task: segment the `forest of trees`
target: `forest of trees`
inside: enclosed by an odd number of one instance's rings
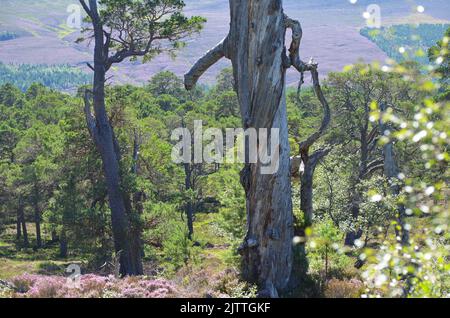
[[[88,84],[91,80],[91,75],[86,73],[79,69],[68,65],[41,65],[21,64],[17,65],[0,63],[0,84],[12,84],[24,91],[28,89],[33,83],[40,83],[50,88],[70,92],[75,92],[80,85]]]
[[[0,41],[6,41],[11,40],[17,38],[17,34],[12,32],[6,31],[1,31],[0,34]]]
[[[427,50],[431,47],[438,41],[449,27],[449,24],[420,24],[416,25],[408,24],[401,24],[377,29],[365,28],[361,29],[360,33],[372,41],[391,58],[399,62],[407,60],[413,60],[422,64],[428,64]],[[402,47],[404,50],[399,51]]]
[[[218,297],[448,297],[450,287],[448,183],[450,120],[448,47],[450,31],[426,53],[433,70],[412,61],[381,67],[377,63],[351,65],[319,82],[319,64],[300,61],[301,25],[268,1],[262,1],[250,12],[268,27],[255,29],[233,4],[229,35],[195,63],[183,79],[168,71],[156,74],[142,87],[127,85],[107,86],[107,70],[127,58],[141,58],[148,63],[155,54],[175,51],[187,37],[201,30],[204,18],[183,16],[183,1],[167,0],[162,2],[122,0],[104,1],[99,9],[95,0],[80,1],[88,17],[84,35],[94,43],[93,85],[80,85],[76,94],[70,95],[36,82],[25,89],[20,79],[0,85],[0,293],[4,297]],[[173,162],[174,130],[181,127],[193,131],[195,121],[202,120],[204,129],[215,128],[225,133],[228,128],[277,128],[280,132],[279,170],[272,174],[261,174],[262,162],[237,164],[201,162],[181,163]],[[214,84],[207,88],[195,84],[204,72],[222,57],[232,60],[232,68],[222,70]],[[292,66],[301,74],[311,73],[312,85],[297,89],[284,87],[285,70]],[[81,287],[69,290],[61,278],[69,264],[80,264],[83,275]],[[293,31],[289,49],[285,48],[284,37],[287,27]]]

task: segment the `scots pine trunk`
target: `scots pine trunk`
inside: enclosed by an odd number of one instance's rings
[[[34,216],[36,235],[36,247],[38,248],[42,247],[41,228],[41,218],[39,204],[39,191],[37,183],[35,182],[33,186],[33,193],[34,191],[33,200]]]
[[[101,50],[96,47],[95,54],[95,66],[93,92],[93,106],[95,114],[95,123],[89,119],[88,120],[94,141],[102,159],[104,175],[107,187],[109,204],[111,212],[112,229],[114,241],[114,245],[116,253],[120,254],[120,275],[138,275],[142,274],[142,265],[139,251],[134,251],[131,242],[135,241],[135,238],[129,237],[131,233],[125,202],[125,198],[126,194],[122,191],[121,185],[120,154],[112,127],[106,112],[105,103],[105,66],[98,55],[102,56]]]
[[[178,47],[183,39],[200,30],[204,21],[201,17],[195,16],[188,18],[181,13],[185,5],[183,1],[175,0],[153,1],[114,1],[78,0],[86,13],[91,25],[83,30],[95,42],[94,57],[94,66],[87,64],[94,72],[94,82],[92,91],[94,115],[91,114],[90,98],[89,93],[85,96],[85,113],[90,133],[102,158],[112,218],[112,227],[116,252],[120,254],[120,271],[122,275],[131,275],[142,274],[142,243],[140,238],[141,230],[140,222],[135,222],[135,217],[141,208],[139,202],[134,201],[138,205],[133,207],[133,197],[122,190],[120,162],[120,152],[116,138],[105,109],[105,74],[114,64],[118,64],[128,59],[141,59],[145,63],[156,55],[163,52],[171,52]],[[87,40],[81,37],[80,41]]]
[[[23,243],[25,247],[29,247],[28,233],[26,225],[25,215],[24,210],[24,206],[21,198],[19,199],[18,214],[18,224],[21,228],[21,232],[23,237]]]
[[[143,274],[139,238],[134,237],[136,234],[131,228],[129,217],[130,211],[126,209],[127,194],[121,188],[120,151],[114,132],[106,111],[105,102],[105,86],[107,66],[108,51],[109,47],[105,43],[105,35],[102,23],[98,13],[96,1],[90,0],[90,14],[92,15],[95,47],[94,50],[94,79],[92,93],[94,115],[91,114],[90,97],[88,92],[86,92],[85,101],[85,112],[87,124],[92,138],[101,157],[108,195],[109,204],[111,212],[112,229],[115,249],[117,255],[120,255],[120,273],[122,276],[129,275],[139,275]]]
[[[22,220],[22,228],[23,238],[24,246],[27,247],[29,246],[29,242],[27,228],[26,223],[24,217]]]
[[[191,241],[194,231],[193,225],[194,213],[194,207],[192,202],[190,198],[189,198],[187,203],[186,204],[185,208],[185,212],[187,220],[188,233],[188,237]],[[185,190],[188,191],[192,189],[192,184],[191,180],[192,174],[192,168],[191,164],[187,163],[184,163],[185,177]]]
[[[16,240],[17,240],[21,239],[22,235],[22,230],[21,226],[20,217],[18,212],[17,210],[16,221]]]

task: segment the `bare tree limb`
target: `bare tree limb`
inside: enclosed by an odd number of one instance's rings
[[[225,39],[219,43],[212,49],[208,51],[205,55],[196,62],[190,70],[185,76],[184,83],[187,90],[191,90],[196,84],[199,78],[203,75],[205,71],[225,56],[224,49],[224,43]]]
[[[88,62],[86,63],[89,68],[93,71],[95,71],[94,67]]]
[[[383,170],[384,168],[384,163],[380,163],[382,164],[375,165],[373,166],[369,169],[362,175],[361,179],[364,179],[368,177],[378,170]]]
[[[327,148],[329,147],[325,148],[324,148],[316,150],[314,153],[310,155],[309,159],[310,161],[310,165],[314,167],[314,170],[318,162],[327,155],[331,150],[331,148]]]
[[[291,64],[292,65],[297,68],[298,72],[303,72],[299,69],[298,69],[302,63],[300,59],[299,48],[300,46],[303,33],[300,22],[296,20],[294,20],[285,15],[285,26],[286,28],[290,28],[292,31],[292,41],[289,49]]]
[[[312,77],[314,90],[323,108],[323,112],[324,112],[322,120],[321,125],[318,131],[309,136],[306,140],[300,143],[300,149],[307,149],[321,137],[324,133],[328,127],[331,120],[331,113],[329,105],[323,93],[320,85],[318,72],[317,69],[317,65],[314,65],[310,70]]]
[[[331,114],[329,105],[321,89],[318,71],[318,64],[311,59],[308,63],[304,63],[300,58],[299,47],[301,43],[302,35],[303,34],[300,22],[292,19],[285,15],[285,24],[286,28],[290,28],[292,31],[292,41],[289,50],[289,56],[291,64],[295,68],[302,74],[299,85],[300,88],[303,81],[303,73],[306,71],[310,71],[312,78],[314,91],[322,106],[324,114],[321,125],[318,131],[309,136],[306,140],[300,143],[300,147],[301,151],[307,151],[323,134],[329,125],[331,118]]]
[[[369,170],[377,166],[384,164],[384,159],[380,158],[382,159],[376,159],[367,164],[367,165],[366,169]]]

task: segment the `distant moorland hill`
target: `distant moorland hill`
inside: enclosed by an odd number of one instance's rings
[[[0,63],[11,64],[68,65],[89,73],[86,63],[92,59],[91,48],[83,44],[76,44],[75,40],[79,37],[79,30],[68,27],[66,21],[70,13],[68,9],[70,5],[77,4],[77,0],[2,0],[2,9],[0,13]],[[383,62],[389,54],[386,50],[379,47],[380,43],[360,34],[360,30],[365,27],[365,21],[362,15],[370,1],[360,0],[353,4],[346,0],[284,0],[284,6],[287,14],[301,21],[304,31],[301,54],[303,59],[308,60],[312,56],[319,63],[322,77],[332,71],[340,71],[346,65],[362,60],[369,62],[375,60]],[[228,0],[186,0],[186,15],[203,15],[208,21],[203,31],[189,40],[186,46],[175,59],[165,55],[157,57],[150,63],[143,65],[139,62],[128,62],[111,70],[112,82],[139,84],[146,82],[153,74],[166,70],[182,75],[196,59],[218,42],[227,34],[229,22],[228,7]],[[394,1],[383,0],[376,2],[381,6],[382,22],[386,25],[402,23],[446,23],[450,17],[450,3],[446,0],[428,0],[420,2],[425,6],[425,13],[419,14],[409,1]],[[211,83],[221,69],[229,65],[225,60],[210,69],[203,79],[203,83]],[[291,71],[288,75],[288,85],[294,85],[298,80],[298,75]]]

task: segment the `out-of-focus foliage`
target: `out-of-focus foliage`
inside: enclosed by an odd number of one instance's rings
[[[450,53],[449,49],[450,35],[450,28],[448,28],[443,38],[435,45],[430,48],[428,52],[429,57],[431,62],[433,62],[436,66],[434,69],[434,73],[436,77],[438,77],[440,82],[442,86],[439,90],[439,99],[443,100],[450,99],[448,85],[450,85],[450,72],[449,57]]]
[[[404,142],[415,146],[417,150],[415,156],[421,168],[420,173],[401,173],[400,178],[404,184],[402,197],[398,199],[405,205],[408,217],[406,226],[410,233],[410,244],[401,244],[397,238],[391,234],[385,237],[380,237],[381,244],[378,248],[366,249],[360,258],[366,260],[368,264],[364,272],[367,289],[366,296],[421,297],[448,297],[450,288],[449,241],[449,229],[450,219],[448,201],[449,153],[450,102],[437,98],[440,87],[432,76],[434,72],[418,75],[415,71],[400,65],[393,65],[390,71],[402,75],[405,80],[416,83],[419,90],[425,93],[425,97],[416,101],[412,118],[407,118],[391,111],[381,114],[374,104],[371,117],[374,122],[382,116],[384,121],[389,122],[397,128],[396,132],[386,137],[398,142]],[[445,58],[448,64],[448,54]]]

